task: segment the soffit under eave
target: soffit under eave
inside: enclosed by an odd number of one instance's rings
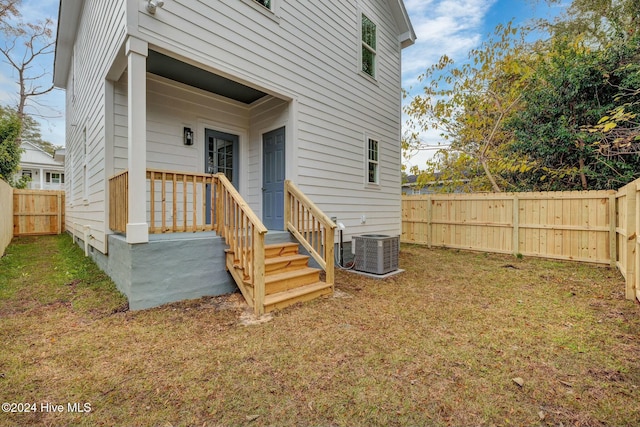
[[[78,27],[79,20],[83,5],[83,3],[76,0],[60,0],[59,6],[54,63],[53,84],[59,88],[66,88],[67,78],[69,73],[74,43]]]
[[[405,7],[403,0],[390,0],[390,4],[391,10],[397,25],[400,32],[398,36],[398,39],[402,48],[407,47],[415,43],[416,35]]]

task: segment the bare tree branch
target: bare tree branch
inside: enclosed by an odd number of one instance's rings
[[[38,73],[33,73],[33,66],[37,60],[54,53],[55,40],[52,32],[53,23],[51,19],[34,23],[26,23],[20,22],[11,26],[3,21],[3,29],[7,35],[13,35],[13,38],[8,39],[4,46],[0,48],[0,53],[4,56],[5,62],[11,66],[17,74],[18,78],[16,82],[19,88],[18,101],[15,109],[23,129],[25,124],[26,108],[32,104],[42,105],[35,99],[54,90],[54,85],[47,82],[46,86],[42,84],[43,80],[50,72],[45,69]],[[9,2],[15,7],[20,0],[0,0],[0,13],[6,5],[8,13],[18,16],[9,7]],[[16,140],[16,144],[20,144],[22,140],[22,132]],[[18,45],[24,45],[24,51],[19,53]]]

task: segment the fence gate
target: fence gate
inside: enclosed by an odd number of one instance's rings
[[[14,236],[38,235],[61,234],[64,230],[64,223],[65,195],[64,191],[40,190],[21,190],[15,189],[13,193],[14,228],[13,233]]]

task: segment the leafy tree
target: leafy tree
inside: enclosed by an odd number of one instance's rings
[[[598,145],[600,153],[608,157],[628,155],[640,155],[640,46],[640,35],[636,35],[619,47],[621,51],[619,65],[611,74],[605,74],[604,77],[609,85],[615,89],[614,106],[594,125],[587,127],[589,131],[598,135],[600,139]]]
[[[575,41],[555,37],[552,41],[549,50],[540,58],[540,64],[523,93],[524,108],[513,114],[506,124],[516,135],[511,147],[513,155],[525,158],[534,166],[527,174],[517,177],[518,188],[525,190],[551,190],[602,189],[617,188],[637,177],[640,172],[640,160],[639,156],[615,157],[602,156],[600,146],[603,134],[593,127],[598,121],[605,128],[601,118],[610,111],[615,110],[619,91],[638,81],[638,73],[628,66],[640,52],[637,45],[630,47],[626,39],[624,43],[610,43],[606,49],[591,48],[583,39]],[[629,74],[636,76],[630,79]]]
[[[0,177],[14,186],[15,183],[13,177],[18,170],[20,159],[20,147],[15,143],[15,139],[18,138],[20,131],[20,122],[16,114],[8,114],[3,112],[0,116]]]
[[[636,35],[640,26],[640,3],[636,0],[573,0],[565,14],[557,18],[552,22],[540,22],[547,29],[555,36],[562,37],[572,37],[581,36],[589,43],[606,46],[612,35],[621,36],[631,36]],[[564,0],[544,0],[548,5],[559,4]]]
[[[24,119],[21,141],[27,141],[32,143],[40,148],[44,151],[53,156],[55,152],[59,147],[43,139],[40,128],[40,123],[27,114]],[[14,108],[0,106],[0,115],[17,114]]]
[[[415,130],[404,138],[403,147],[406,153],[419,147],[420,132],[437,129],[450,148],[440,150],[421,173],[414,172],[424,184],[437,178],[448,177],[459,182],[443,189],[447,191],[464,186],[475,191],[508,189],[522,191],[616,188],[640,176],[640,35],[640,2],[636,0],[574,0],[567,14],[553,22],[516,30],[507,25],[496,27],[497,38],[470,52],[469,62],[457,66],[445,56],[420,77],[425,84],[424,94],[413,99],[405,111],[410,118],[407,124]],[[525,43],[528,34],[541,28],[548,29],[551,38]],[[560,0],[545,0],[550,4]]]
[[[525,34],[510,25],[496,27],[495,37],[469,53],[469,61],[458,66],[446,55],[419,77],[419,81],[426,82],[423,93],[415,97],[404,110],[409,117],[408,125],[415,131],[406,136],[403,142],[404,151],[415,149],[420,145],[419,133],[432,129],[440,131],[442,139],[450,143],[449,151],[458,152],[454,157],[442,150],[428,165],[426,176],[441,173],[453,163],[457,165],[450,179],[456,180],[468,182],[471,175],[474,189],[500,191],[508,184],[499,176],[504,172],[515,170],[526,170],[529,166],[518,158],[505,159],[505,147],[513,139],[503,126],[504,119],[520,107],[522,88],[531,69],[529,64],[530,48],[524,41]],[[475,170],[481,169],[485,179],[476,179]]]

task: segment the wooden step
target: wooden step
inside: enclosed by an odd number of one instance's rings
[[[277,309],[282,309],[295,303],[308,301],[332,293],[332,285],[319,281],[307,285],[265,296],[265,313]]]
[[[273,258],[281,256],[286,256],[291,255],[298,254],[299,245],[296,243],[292,243],[288,242],[286,243],[277,243],[273,244],[265,245],[265,259]],[[226,248],[225,251],[227,253],[234,254],[234,251],[230,248]],[[249,249],[249,253],[252,251]]]
[[[308,262],[309,256],[298,254],[289,255],[265,259],[265,274],[268,275],[276,274],[282,272],[302,269],[308,266]]]
[[[311,284],[319,281],[319,276],[320,270],[315,268],[306,267],[304,268],[270,275],[265,277],[265,295],[268,295],[289,290]]]
[[[278,243],[265,245],[265,259],[274,258],[274,257],[292,255],[298,253],[298,247],[299,247],[297,243]]]

